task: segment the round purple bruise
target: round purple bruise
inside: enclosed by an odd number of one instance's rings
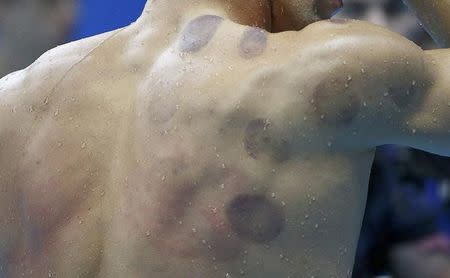
[[[250,59],[258,56],[263,53],[267,46],[267,33],[264,29],[253,27],[244,32],[240,42],[239,47],[240,56],[245,59]]]
[[[217,31],[219,26],[223,20],[221,17],[213,15],[203,15],[191,21],[187,26],[182,33],[182,37],[179,46],[180,51],[190,53],[194,53],[199,51],[209,43]]]
[[[283,230],[285,225],[285,215],[281,206],[275,204],[264,195],[259,195],[243,194],[235,197],[226,207],[226,215],[233,231],[239,238],[262,244],[271,242],[279,236]]]

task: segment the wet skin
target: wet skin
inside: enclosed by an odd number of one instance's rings
[[[450,63],[447,51],[424,52],[411,42],[380,27],[357,21],[321,21],[296,32],[275,33],[231,21],[219,12],[206,14],[198,6],[182,18],[176,9],[160,18],[148,10],[135,24],[123,29],[59,47],[47,53],[27,69],[10,75],[0,81],[0,148],[0,183],[3,193],[0,197],[0,277],[193,277],[344,277],[350,275],[365,203],[369,173],[376,145],[387,143],[401,143],[446,155],[449,110],[448,105],[446,64]]]

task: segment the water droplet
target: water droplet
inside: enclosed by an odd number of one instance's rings
[[[413,80],[412,82],[412,86],[415,86],[416,84],[416,80]]]
[[[361,73],[365,74],[363,73],[365,73],[365,69],[363,68],[361,68]]]
[[[198,232],[197,231],[197,230],[194,226],[192,229],[193,234],[194,233]]]
[[[306,214],[305,217],[305,219],[308,219],[309,218],[309,214]]]
[[[353,76],[349,75],[348,74],[347,81],[352,81],[352,77]]]
[[[282,206],[286,206],[286,203],[283,201],[281,201]]]
[[[87,148],[86,147],[86,143],[84,142],[82,142],[81,147],[83,149]]]
[[[315,227],[316,230],[319,226],[319,224],[315,224],[314,228]]]
[[[273,198],[277,197],[276,196],[276,195],[273,191],[271,194],[272,199]]]
[[[412,129],[412,133],[415,134],[416,134],[417,130],[416,129]]]
[[[332,142],[328,142],[327,145],[329,148],[332,147],[333,143],[332,145]]]
[[[280,259],[283,259],[285,257],[283,256],[285,255],[281,254],[279,255]]]
[[[146,232],[146,236],[149,237],[150,235],[150,231],[148,229]]]
[[[225,188],[225,186],[223,182],[221,185],[220,183],[220,188],[223,189]]]
[[[384,95],[385,97],[389,96],[389,92],[385,92]]]

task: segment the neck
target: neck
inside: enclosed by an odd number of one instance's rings
[[[187,20],[201,14],[210,14],[220,16],[228,19],[240,24],[254,26],[262,28],[271,31],[272,22],[271,19],[271,4],[272,0],[148,0],[143,13],[139,20],[144,21],[161,21],[167,23],[168,20],[178,22]]]

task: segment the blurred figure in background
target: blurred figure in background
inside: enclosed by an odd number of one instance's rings
[[[75,18],[75,13],[77,9],[77,0],[0,0],[0,77],[25,67],[35,60],[47,50],[54,47],[59,44],[66,42]]]
[[[365,216],[359,242],[353,277],[358,278],[373,277],[377,275],[393,274],[399,278],[421,278],[450,277],[450,242],[448,238],[448,207],[450,159],[411,149],[394,146],[386,146],[379,149],[372,169],[369,193]],[[344,0],[344,8],[334,17],[341,18],[351,18],[369,21],[401,34],[413,41],[424,49],[432,49],[436,47],[430,36],[424,30],[412,12],[408,10],[401,0]]]

